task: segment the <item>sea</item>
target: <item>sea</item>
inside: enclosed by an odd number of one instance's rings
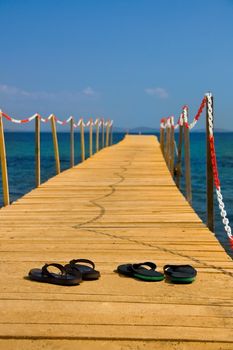
[[[10,201],[13,202],[28,192],[35,187],[35,182],[34,133],[28,132],[6,132],[5,136],[8,171],[10,195]],[[193,197],[192,202],[193,207],[201,219],[206,223],[206,137],[205,133],[199,132],[190,132],[191,167],[192,193]],[[214,134],[220,182],[226,210],[231,224],[233,225],[233,133],[229,132],[218,132]],[[42,183],[56,174],[55,169],[55,163],[53,149],[52,137],[51,133],[45,132],[41,132],[41,179]],[[61,171],[70,168],[70,161],[69,157],[70,151],[69,133],[58,133],[58,138],[61,167]],[[219,211],[216,195],[215,196],[214,202],[215,206],[215,235],[228,253],[230,249]],[[75,165],[81,161],[80,146],[80,137],[79,133],[75,133]],[[125,133],[113,133],[113,142],[114,144],[124,139]],[[181,191],[185,193],[184,175],[181,179]],[[2,186],[0,186],[0,204],[2,207]],[[85,141],[88,145],[88,136],[86,133]],[[92,145],[95,146],[95,138]],[[88,156],[88,148],[85,155]],[[178,139],[177,133],[174,138]]]

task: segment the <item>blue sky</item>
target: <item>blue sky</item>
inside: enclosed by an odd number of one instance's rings
[[[26,0],[22,1],[10,0],[0,0],[1,23],[0,96],[0,108],[16,118],[23,118],[37,112],[47,115],[54,112],[60,119],[65,119],[71,114],[77,117],[102,116],[113,119],[117,126],[131,127],[144,125],[158,128],[160,118],[173,114],[177,117],[183,104],[189,104],[192,118],[196,112],[205,92],[212,91],[215,98],[215,126],[233,130],[232,114],[233,106],[233,0],[71,0]],[[199,126],[204,125],[204,117]]]

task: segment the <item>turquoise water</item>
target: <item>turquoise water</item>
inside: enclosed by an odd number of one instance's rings
[[[34,133],[21,133],[7,132],[5,134],[7,154],[8,169],[10,193],[10,198],[12,202],[34,188],[35,184],[35,180],[34,169],[35,165],[34,154]],[[191,147],[191,165],[193,198],[193,207],[205,223],[206,219],[206,204],[205,200],[206,192],[206,180],[205,173],[206,169],[205,138],[205,133],[190,133]],[[233,222],[233,151],[233,133],[216,133],[215,136],[217,157],[222,191],[230,222]],[[41,174],[42,182],[55,175],[55,164],[53,151],[52,136],[50,133],[41,133]],[[58,136],[61,165],[62,170],[69,168],[70,163],[69,154],[70,150],[69,145],[69,133],[59,133]],[[220,217],[216,199],[215,200],[215,231],[219,240],[225,244],[226,236]],[[81,159],[80,146],[80,136],[77,132],[75,135],[75,164],[79,163]],[[113,143],[118,142],[124,138],[124,133],[115,133],[113,136]],[[181,182],[182,191],[184,189],[184,176]],[[1,203],[2,206],[2,189],[0,189]],[[86,141],[88,145],[88,135],[85,135]],[[89,150],[87,148],[86,153],[88,157]],[[93,145],[95,145],[95,134],[94,136]]]
[[[35,168],[34,133],[26,132],[7,132],[5,135],[6,150],[7,158],[10,196],[10,202],[14,201],[35,187]],[[42,183],[56,174],[55,165],[53,143],[51,133],[41,132],[41,181]],[[70,168],[70,133],[58,133],[58,137],[61,171]],[[80,134],[76,132],[74,138],[75,148],[75,164],[78,164],[81,160]],[[124,136],[124,134],[113,134],[113,143],[119,142]],[[85,134],[85,144],[89,145],[89,135]],[[95,152],[95,134],[93,134],[93,152]],[[2,188],[0,188],[0,205],[2,205]],[[86,157],[90,156],[88,146],[86,149]],[[100,135],[100,148],[101,146],[101,133]]]
[[[195,210],[204,222],[206,222],[206,137],[205,133],[190,133],[191,157],[192,192],[193,198],[192,204]],[[233,223],[233,151],[233,133],[215,133],[215,142],[219,175],[221,185],[221,189],[230,223]],[[226,235],[219,212],[216,196],[215,194],[214,206],[215,214],[215,233],[219,240],[224,244],[227,242]],[[182,189],[184,192],[184,177],[182,180]],[[179,137],[176,134],[176,139]]]

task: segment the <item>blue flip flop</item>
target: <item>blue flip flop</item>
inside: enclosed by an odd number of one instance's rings
[[[145,281],[151,282],[162,281],[164,278],[164,274],[160,273],[161,272],[156,271],[156,266],[157,265],[152,262],[142,262],[144,263],[127,264],[119,265],[117,268],[117,272],[126,276],[136,278]]]
[[[70,274],[63,265],[56,263],[52,263],[50,264],[45,264],[41,269],[37,268],[32,269],[30,270],[28,275],[29,279],[33,280],[34,281],[48,283],[66,286],[70,286],[77,285],[82,281],[82,277],[81,273],[74,275]],[[58,273],[53,272],[49,271],[49,267],[55,267],[58,271]]]
[[[73,259],[66,265],[65,266],[66,271],[70,274],[76,275],[77,274],[81,274],[82,278],[82,280],[95,280],[99,278],[100,276],[100,272],[96,270],[95,269],[95,265],[93,261],[86,259]]]
[[[197,271],[190,265],[169,265],[169,264],[164,266],[164,273],[165,275],[171,282],[179,284],[187,284],[191,283],[195,280],[197,273]]]

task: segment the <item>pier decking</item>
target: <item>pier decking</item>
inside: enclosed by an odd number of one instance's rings
[[[116,145],[104,149],[81,164],[51,179],[10,206],[0,210],[1,269],[0,280],[1,286],[0,349],[66,349],[105,349],[158,349],[233,350],[233,263],[213,235],[205,226],[176,187],[166,166],[160,150],[159,144],[154,136],[127,136],[123,141]],[[65,263],[75,258],[86,258],[95,261],[97,269],[101,271],[101,278],[96,281],[85,281],[78,286],[68,287],[32,282],[24,278],[30,269],[51,262]],[[120,276],[114,271],[120,263],[154,261],[161,272],[166,263],[182,263],[194,265],[198,272],[197,280],[192,285],[177,285],[164,282],[148,283]]]

